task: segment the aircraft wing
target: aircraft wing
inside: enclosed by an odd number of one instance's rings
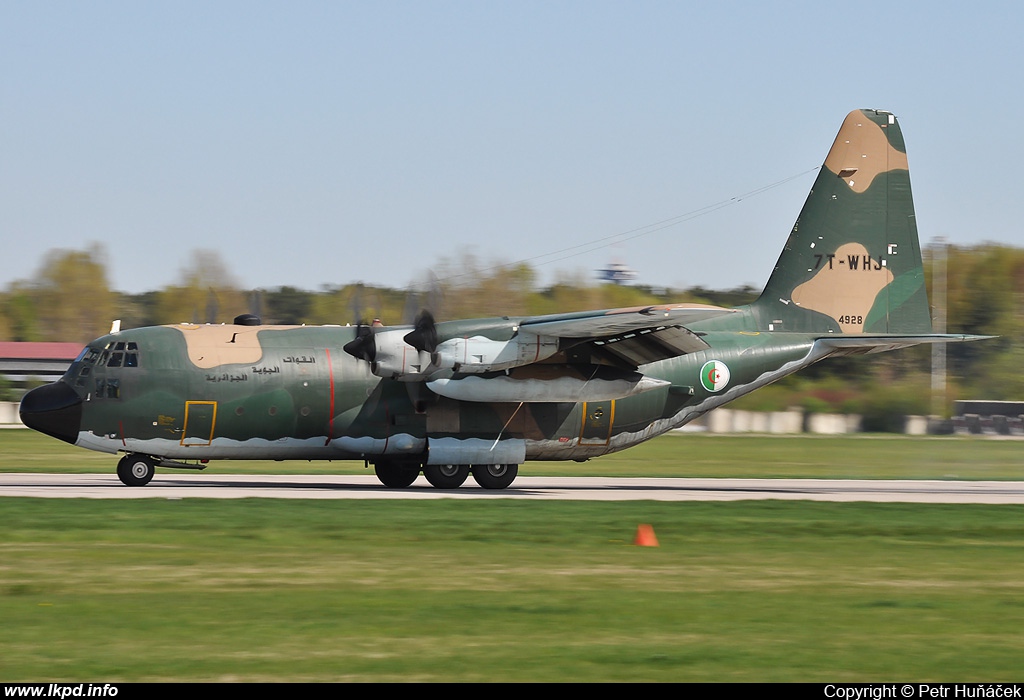
[[[539,335],[558,337],[564,349],[586,346],[591,353],[617,365],[633,367],[707,349],[709,344],[686,328],[686,324],[732,313],[731,309],[699,304],[677,304],[643,307],[639,307],[534,317],[523,320],[520,324],[520,330]]]
[[[636,370],[642,365],[710,348],[703,339],[682,325],[735,312],[721,307],[679,304],[605,310],[533,317],[507,321],[515,332],[510,340],[491,340],[483,336],[453,337],[447,328],[431,360],[441,371],[404,375],[410,379],[426,376],[427,386],[440,396],[467,401],[520,402],[570,402],[618,399],[668,385],[665,381],[646,376]],[[407,340],[419,342],[414,332]]]
[[[624,308],[550,315],[527,318],[520,322],[521,329],[540,335],[580,338],[594,338],[618,335],[626,332],[666,326],[680,326],[714,317],[735,313],[736,310],[701,304],[675,304],[669,305]]]

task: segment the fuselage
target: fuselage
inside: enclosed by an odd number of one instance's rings
[[[91,450],[147,454],[171,460],[254,459],[425,459],[430,450],[472,460],[474,454],[505,446],[508,454],[532,460],[582,460],[623,449],[680,426],[707,411],[817,360],[812,335],[745,331],[739,318],[728,320],[728,328],[701,332],[711,348],[642,366],[638,370],[653,386],[619,398],[573,401],[511,401],[459,400],[437,395],[423,383],[382,378],[371,373],[369,364],[341,351],[355,336],[355,327],[199,325],[164,326],[125,330],[90,342],[59,383],[40,388],[27,397],[21,409],[27,425]],[[476,322],[466,332],[501,339],[515,335],[515,321],[496,319]],[[561,353],[550,361],[554,374],[565,375],[572,353]],[[577,375],[594,374],[594,364],[572,366]]]

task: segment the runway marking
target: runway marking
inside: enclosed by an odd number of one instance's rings
[[[1024,481],[862,480],[637,478],[585,477],[519,477],[509,489],[498,491],[481,489],[471,480],[457,490],[441,490],[430,487],[422,476],[408,489],[385,489],[373,475],[243,475],[169,474],[161,471],[146,487],[126,487],[112,474],[0,474],[0,496],[15,497],[117,499],[162,498],[411,499],[415,500],[444,498],[459,499],[503,498],[507,499],[624,501],[639,500],[678,501],[799,500],[843,502],[865,501],[874,502],[1012,504],[1024,504]]]

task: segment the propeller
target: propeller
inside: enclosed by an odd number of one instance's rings
[[[433,272],[428,272],[428,277],[424,280],[409,286],[406,291],[401,321],[405,324],[414,324],[424,312],[422,310],[429,309],[443,317],[444,313],[444,292],[439,280]]]
[[[208,291],[206,310],[207,324],[216,324],[217,319],[219,304],[216,292],[212,287]]]
[[[254,316],[258,317],[262,317],[263,295],[262,290],[257,289],[250,291],[249,302],[249,313]]]
[[[447,312],[445,308],[444,299],[445,294],[444,289],[440,281],[433,271],[430,271],[423,307],[427,309],[431,309],[443,318]]]
[[[352,289],[349,301],[351,313],[350,318],[354,320],[357,325],[364,325],[365,322],[362,311],[362,303],[363,283],[357,283]]]
[[[350,299],[353,311],[358,319],[354,338],[343,346],[344,352],[358,359],[370,362],[372,373],[384,377],[404,377],[406,381],[413,381],[423,373],[431,370],[436,360],[436,350],[439,343],[436,322],[432,313],[424,309],[420,311],[412,322],[412,329],[397,327],[385,327],[376,319],[370,324],[360,312],[366,292],[362,284],[357,284]],[[404,320],[408,319],[419,305],[421,294],[409,292],[406,297]],[[431,297],[437,299],[440,295],[435,290]],[[410,349],[417,351],[414,356]]]
[[[376,354],[376,346],[373,328],[365,323],[360,323],[357,327],[355,338],[343,346],[343,350],[347,353],[358,359],[362,359],[372,364],[375,360]]]
[[[422,310],[416,317],[413,330],[404,336],[404,341],[418,351],[421,352],[433,353],[436,349],[438,342],[438,338],[435,320],[432,314],[426,310]]]
[[[374,328],[368,323],[363,315],[363,298],[365,289],[363,283],[359,282],[355,284],[350,297],[350,306],[353,316],[356,320],[356,335],[354,339],[343,346],[343,350],[357,359],[361,359],[374,364],[377,352],[376,343],[374,337]]]

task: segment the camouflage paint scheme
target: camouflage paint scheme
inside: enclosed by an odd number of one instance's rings
[[[403,486],[412,479],[387,479],[387,470],[401,467],[413,478],[422,468],[431,480],[433,465],[464,465],[458,483],[437,481],[441,487],[458,486],[471,465],[516,465],[525,460],[583,460],[624,449],[682,425],[716,407],[829,356],[879,352],[921,343],[975,339],[963,336],[932,335],[904,143],[897,120],[888,112],[857,110],[847,116],[761,297],[753,304],[733,310],[694,305],[609,310],[530,318],[500,318],[436,323],[428,349],[410,347],[412,327],[373,329],[376,344],[370,351],[357,344],[366,327],[180,326],[141,328],[110,334],[92,342],[53,390],[44,386],[27,395],[21,407],[24,422],[39,430],[92,450],[150,456],[164,466],[185,466],[180,460],[237,459],[362,459],[375,464],[386,485]],[[506,362],[482,359],[491,349]],[[512,482],[507,478],[488,487],[503,488]]]

